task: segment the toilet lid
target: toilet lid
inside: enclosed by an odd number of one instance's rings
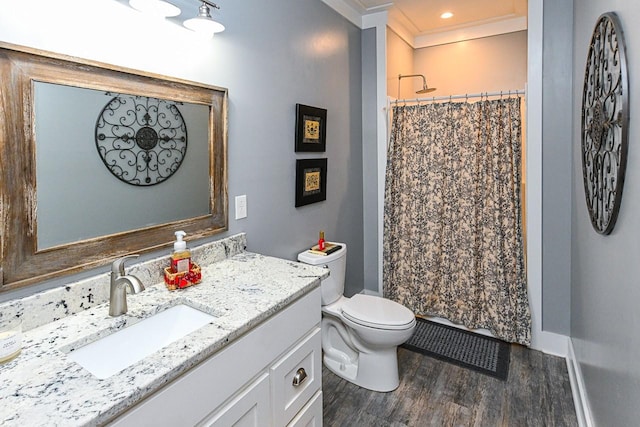
[[[390,300],[372,295],[357,294],[350,298],[343,304],[342,311],[343,315],[350,320],[359,324],[380,329],[404,329],[416,320],[412,311],[400,304]]]

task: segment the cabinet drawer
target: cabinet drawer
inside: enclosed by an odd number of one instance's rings
[[[322,427],[323,409],[322,392],[318,391],[312,399],[295,417],[286,427]]]
[[[270,380],[273,399],[273,417],[274,425],[279,426],[287,425],[321,387],[321,336],[319,327],[315,327],[302,341],[270,367]]]

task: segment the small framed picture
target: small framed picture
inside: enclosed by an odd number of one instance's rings
[[[324,152],[326,149],[326,124],[327,110],[325,109],[299,104],[296,104],[296,125],[295,152]]]
[[[295,207],[298,207],[317,202],[326,200],[327,170],[327,158],[318,158],[316,159],[298,159],[296,162],[296,184]]]

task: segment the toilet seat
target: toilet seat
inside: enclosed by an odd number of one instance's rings
[[[415,320],[413,312],[402,305],[390,300],[376,296],[360,294],[356,294],[342,303],[342,314],[346,319],[363,326],[379,329],[392,330],[401,330],[413,327]]]

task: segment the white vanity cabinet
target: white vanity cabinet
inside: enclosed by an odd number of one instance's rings
[[[322,426],[322,420],[320,306],[320,289],[316,288],[231,343],[195,367],[116,418],[108,425],[115,426],[276,426]]]

